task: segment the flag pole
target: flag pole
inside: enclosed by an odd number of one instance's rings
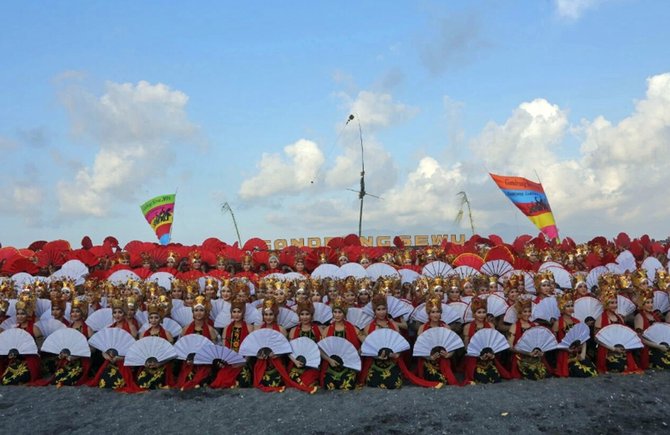
[[[176,197],[178,190],[178,185],[177,188],[175,190],[175,200],[173,208],[172,224],[171,225],[169,233],[169,239],[168,243],[172,242],[171,241],[172,234],[172,230],[174,226],[174,222],[176,205]]]

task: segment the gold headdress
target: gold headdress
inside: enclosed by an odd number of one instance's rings
[[[527,308],[531,308],[532,310],[532,301],[529,299],[521,299],[516,302],[514,306],[517,313],[519,316],[523,311],[523,310]]]
[[[574,301],[573,296],[570,292],[566,292],[559,296],[558,296],[557,300],[558,306],[560,311],[563,312],[565,308],[568,303],[573,303]]]
[[[486,310],[487,309],[487,305],[486,300],[478,297],[473,297],[470,303],[470,306],[472,314],[475,314],[477,310],[482,309]]]

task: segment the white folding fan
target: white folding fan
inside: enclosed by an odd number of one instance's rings
[[[313,270],[311,274],[310,273],[311,278],[316,279],[333,278],[335,279],[340,278],[340,273],[341,275],[340,269],[337,265],[329,264],[321,264]]]
[[[146,311],[140,311],[138,310],[135,314],[135,318],[139,325],[141,326],[147,323],[148,323],[148,312]]]
[[[461,338],[454,332],[447,328],[439,327],[441,328],[430,328],[419,335],[414,345],[413,352],[413,356],[424,357],[429,357],[435,348],[442,348],[448,352],[452,352],[465,346]]]
[[[181,335],[182,329],[181,325],[177,322],[170,318],[164,318],[161,322],[161,326],[172,335],[175,339]],[[141,336],[152,326],[147,322],[141,326],[138,332],[138,335]]]
[[[657,291],[659,290],[653,292],[653,309],[661,312],[662,313],[667,313],[670,309],[670,299],[667,292],[661,291]]]
[[[11,276],[10,280],[14,283],[14,287],[17,291],[21,291],[26,284],[31,284],[35,281],[35,277],[25,272],[20,272]]]
[[[70,355],[80,357],[90,357],[91,353],[87,338],[82,333],[75,329],[71,328],[64,328],[56,331],[49,335],[45,340],[42,345],[41,351],[54,354],[58,354],[62,352],[68,352]]]
[[[589,291],[598,286],[598,280],[601,275],[608,272],[607,267],[603,266],[597,266],[589,271],[587,276],[586,281]]]
[[[44,337],[48,337],[54,332],[60,329],[66,328],[66,325],[60,321],[53,319],[49,319],[45,320],[34,323],[38,328]]]
[[[386,298],[387,304],[388,310],[387,308],[388,315],[392,318],[396,318],[408,316],[415,310],[412,305],[404,301],[393,296],[387,295]],[[374,318],[374,311],[371,302],[363,307],[364,312]]]
[[[83,277],[89,273],[88,267],[81,261],[76,259],[72,259],[64,263],[58,271],[54,272],[51,276],[52,277],[60,278],[65,277],[73,279],[77,279]]]
[[[369,277],[369,275],[365,268],[359,263],[351,262],[340,266],[340,273],[342,278],[346,278],[350,276],[354,277],[358,279],[361,279]]]
[[[361,360],[357,350],[346,338],[330,336],[332,337],[327,337],[318,342],[319,348],[327,355],[331,358],[335,356],[339,357],[342,361],[343,366],[357,371],[361,371]]]
[[[572,326],[566,334],[561,342],[557,346],[558,349],[568,349],[573,343],[577,342],[580,344],[587,342],[590,338],[590,330],[588,326],[584,323],[579,323]]]
[[[647,277],[650,282],[654,282],[656,275],[657,270],[664,269],[660,261],[656,257],[648,257],[642,262],[641,267],[647,271]]]
[[[459,317],[461,320],[461,322],[465,322],[466,315],[466,311],[470,309],[468,303],[462,302],[452,302],[448,304],[450,308],[452,308],[457,314],[458,312]]]
[[[141,281],[141,278],[134,272],[132,270],[122,269],[123,270],[118,270],[112,273],[106,280],[115,285],[125,284],[129,280],[137,281]]]
[[[288,330],[294,327],[299,324],[299,319],[298,315],[294,311],[284,307],[280,307],[277,317],[277,323],[284,327],[284,328]]]
[[[546,352],[556,349],[558,344],[555,336],[548,328],[541,326],[535,326],[525,331],[520,338],[515,347],[518,350],[529,353],[536,349]]]
[[[125,354],[124,365],[129,366],[144,366],[149,358],[155,358],[159,363],[163,363],[178,357],[174,348],[166,339],[158,337],[145,337],[132,344]]]
[[[128,350],[136,341],[130,333],[120,328],[104,328],[93,335],[88,341],[90,346],[102,352],[107,352],[111,350],[119,356],[125,356]]]
[[[400,279],[400,275],[396,269],[388,264],[384,263],[373,263],[366,268],[366,272],[370,278],[374,281],[376,281],[380,278],[385,277],[392,278],[396,278]]]
[[[621,315],[625,317],[631,314],[636,311],[636,306],[631,300],[626,297],[621,295],[617,295],[617,304],[618,304],[616,312]]]
[[[211,309],[209,315],[210,319],[215,320],[221,312],[226,311],[230,312],[231,307],[230,302],[225,301],[221,299],[215,299],[210,301],[211,303]]]
[[[313,303],[314,308],[314,312],[313,319],[314,321],[323,325],[326,324],[332,320],[332,308],[324,303],[318,302]]]
[[[657,322],[652,325],[646,329],[643,333],[644,338],[658,345],[663,344],[667,346],[670,345],[670,324]]]
[[[321,361],[321,356],[317,344],[311,339],[307,337],[300,337],[290,341],[290,344],[292,349],[291,356],[299,360],[304,360],[303,362],[306,367],[319,368]]]
[[[102,308],[91,313],[87,318],[85,322],[93,331],[98,331],[111,325],[114,323],[112,312],[112,308]]]
[[[551,319],[557,319],[561,317],[560,311],[558,307],[557,301],[555,297],[546,297],[536,304],[532,304],[532,314],[531,319],[534,320],[539,319],[547,321],[551,321]]]
[[[404,337],[392,329],[385,328],[383,329],[377,329],[368,335],[363,342],[361,349],[361,356],[368,356],[377,357],[380,350],[386,348],[391,349],[392,353],[399,353],[409,349],[410,345]]]
[[[38,298],[36,302],[35,311],[36,317],[41,318],[43,314],[48,312],[50,315],[51,309],[51,300],[42,298]]]
[[[193,316],[192,307],[183,306],[181,307],[172,309],[170,317],[178,323],[183,327],[188,326],[193,320]]]
[[[238,354],[238,353],[226,347],[213,344],[204,344],[196,353],[194,359],[194,364],[203,365],[211,365],[216,360],[220,360],[230,365],[241,365],[246,363],[246,359]]]
[[[19,355],[34,355],[38,354],[37,346],[33,337],[29,333],[22,329],[18,328],[12,328],[0,333],[0,355],[7,356],[13,348],[18,351]]]
[[[175,276],[168,272],[155,272],[147,278],[146,282],[154,282],[158,284],[158,286],[165,288],[168,291],[170,291],[172,286],[172,281]]]
[[[8,330],[13,328],[17,325],[16,318],[14,317],[9,317],[1,323],[0,324],[0,330],[3,331]]]
[[[636,261],[634,255],[628,250],[623,251],[617,256],[616,261],[617,264],[620,265],[620,269],[622,273],[626,271],[630,272],[634,272],[636,269]]]
[[[461,265],[463,266],[457,266],[453,271],[451,274],[455,274],[459,276],[459,278],[463,279],[469,277],[475,276],[479,274],[479,271],[473,267],[465,265]]]
[[[363,329],[373,321],[373,317],[366,313],[364,311],[362,308],[349,308],[347,311],[347,320],[354,325],[359,329]]]
[[[409,283],[413,283],[418,279],[420,278],[420,274],[414,270],[410,269],[403,269],[405,268],[398,270],[401,276],[401,283],[404,284]]]
[[[504,315],[507,310],[508,306],[507,302],[501,297],[497,295],[489,295],[486,300],[487,304],[487,313],[495,317],[499,316]]]
[[[618,345],[622,346],[627,350],[642,348],[643,344],[635,331],[628,327],[620,324],[614,324],[603,327],[596,335],[596,339],[605,345],[609,348],[613,348]]]
[[[575,300],[574,305],[574,317],[583,322],[589,317],[595,320],[601,316],[603,312],[603,308],[602,304],[599,300],[595,298],[590,296],[582,297]]]
[[[284,335],[279,332],[272,329],[262,329],[251,332],[240,345],[239,354],[243,356],[250,356],[255,357],[261,349],[268,348],[276,355],[289,354],[292,350],[289,342]]]
[[[453,273],[454,269],[448,264],[441,261],[432,261],[424,266],[422,270],[421,275],[426,276],[432,278],[439,276],[444,278]]]
[[[197,334],[190,334],[182,337],[177,340],[174,345],[174,350],[177,354],[177,358],[181,360],[186,360],[190,354],[195,354],[198,350],[204,346],[210,344],[214,344],[211,340],[201,335]]]
[[[509,348],[509,344],[503,335],[493,328],[485,328],[479,330],[471,337],[467,347],[467,355],[470,356],[479,357],[484,349],[491,349],[495,353],[503,351]]]
[[[555,267],[559,267],[559,268],[563,267],[560,263],[553,261],[547,261],[545,262],[539,266],[538,271],[539,272],[541,272],[550,268]]]
[[[514,305],[513,305],[509,307],[508,308],[505,313],[503,318],[503,322],[509,324],[514,324],[518,321],[518,316]]]
[[[547,270],[551,271],[554,277],[554,281],[558,287],[564,289],[568,289],[572,288],[572,284],[571,275],[565,268],[561,266],[562,267],[551,267]]]
[[[483,264],[480,269],[481,272],[490,276],[496,276],[500,277],[509,272],[513,271],[514,267],[510,263],[505,260],[492,260]]]

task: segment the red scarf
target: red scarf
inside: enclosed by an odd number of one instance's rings
[[[311,329],[313,334],[315,338],[316,343],[317,342],[321,340],[321,334],[319,329],[317,325],[313,323],[312,322]],[[302,331],[302,325],[298,325],[292,332],[290,339],[294,339],[299,338]]]
[[[357,333],[354,325],[349,322],[345,320],[344,322],[345,332],[345,337],[356,349],[360,349],[361,343]],[[333,321],[328,328],[326,335],[328,337],[335,336],[335,324]]]
[[[210,332],[209,326],[207,322],[203,322],[203,326],[201,331],[201,335],[206,338],[212,340],[212,338]],[[194,334],[196,333],[195,326],[195,321],[194,321],[189,324],[189,325],[183,335],[183,336],[187,335]]]

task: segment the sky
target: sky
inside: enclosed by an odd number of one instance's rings
[[[192,245],[214,236],[231,243],[237,239],[230,214],[220,209],[225,202],[233,209],[243,241],[254,236],[271,239],[342,235],[357,232],[362,138],[368,194],[364,201],[363,234],[471,234],[468,220],[454,221],[461,207],[459,191],[469,197],[476,233],[507,237],[538,232],[493,183],[487,172],[542,181],[561,235],[583,241],[600,234],[611,238],[620,232],[663,238],[668,237],[667,187],[670,179],[670,2],[645,0],[438,1],[248,1],[151,2],[119,1],[0,2],[0,86],[3,92],[0,107],[0,244],[23,247],[36,240],[67,239],[77,246],[85,234],[98,244],[109,234],[123,241],[156,239],[138,207],[153,196],[178,192],[171,240]]]

